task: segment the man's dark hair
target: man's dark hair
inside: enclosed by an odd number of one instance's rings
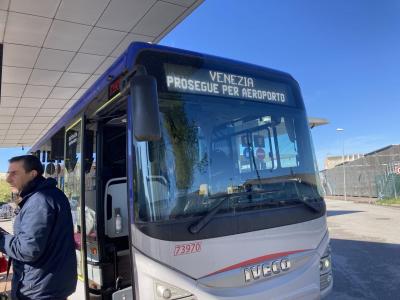
[[[24,169],[27,172],[31,172],[29,171],[35,170],[37,171],[39,176],[43,174],[44,170],[41,162],[39,158],[33,155],[23,155],[21,156],[17,156],[10,159],[9,158],[9,163],[18,162],[22,161]]]

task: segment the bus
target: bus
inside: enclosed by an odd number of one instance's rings
[[[30,150],[42,159],[47,176],[54,177],[70,201],[73,219],[79,280],[77,289],[82,289],[86,299],[134,299],[139,300],[183,299],[187,300],[220,299],[250,300],[257,299],[320,299],[330,292],[333,282],[325,203],[320,185],[312,142],[305,109],[298,83],[287,73],[228,59],[147,43],[133,43]]]

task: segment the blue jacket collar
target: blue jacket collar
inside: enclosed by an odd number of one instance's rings
[[[38,191],[43,189],[56,187],[57,183],[56,179],[51,178],[47,178],[47,179],[42,176],[36,176],[34,179],[27,183],[27,184],[20,193],[19,195],[22,199],[22,200],[18,205],[22,208],[28,198],[34,193]]]

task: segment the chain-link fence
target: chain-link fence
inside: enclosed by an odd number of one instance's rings
[[[346,195],[360,197],[396,198],[400,198],[400,145],[392,145],[367,154],[361,158],[337,166],[331,169],[324,170],[320,172],[323,187],[327,196],[343,195],[346,190]]]

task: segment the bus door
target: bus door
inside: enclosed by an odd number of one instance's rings
[[[80,294],[86,294],[86,290],[81,282],[85,281],[86,275],[85,261],[84,254],[86,249],[83,242],[84,238],[82,234],[85,230],[82,220],[82,211],[84,206],[83,191],[82,187],[84,182],[82,164],[82,159],[83,147],[82,143],[83,139],[82,135],[83,131],[83,121],[81,117],[65,129],[64,143],[65,155],[64,165],[65,167],[64,174],[64,192],[68,198],[70,203],[74,229],[74,237],[78,269],[77,271],[79,280],[77,289]]]
[[[74,219],[79,273],[83,276],[87,272],[86,290],[88,291],[87,299],[115,299],[115,293],[131,285],[130,268],[130,259],[128,237],[128,220],[126,174],[126,130],[124,122],[116,122],[114,118],[115,114],[110,117],[104,116],[99,119],[85,119],[83,138],[82,173],[85,208],[84,221],[79,219],[80,212],[78,203]],[[80,228],[83,222],[86,230],[85,242],[86,246],[86,262],[83,258],[82,244],[83,240]],[[84,285],[86,281],[82,280],[79,284]],[[73,134],[67,132],[66,136]]]
[[[113,113],[112,117],[106,118],[99,124],[97,133],[98,139],[97,145],[99,149],[98,155],[99,168],[97,173],[98,183],[98,219],[101,224],[101,233],[100,237],[101,255],[100,259],[103,265],[108,265],[112,270],[102,272],[103,282],[103,288],[112,290],[113,294],[131,285],[131,272],[128,229],[129,224],[128,211],[126,161],[126,118],[123,114]],[[114,294],[112,299],[119,299]]]

